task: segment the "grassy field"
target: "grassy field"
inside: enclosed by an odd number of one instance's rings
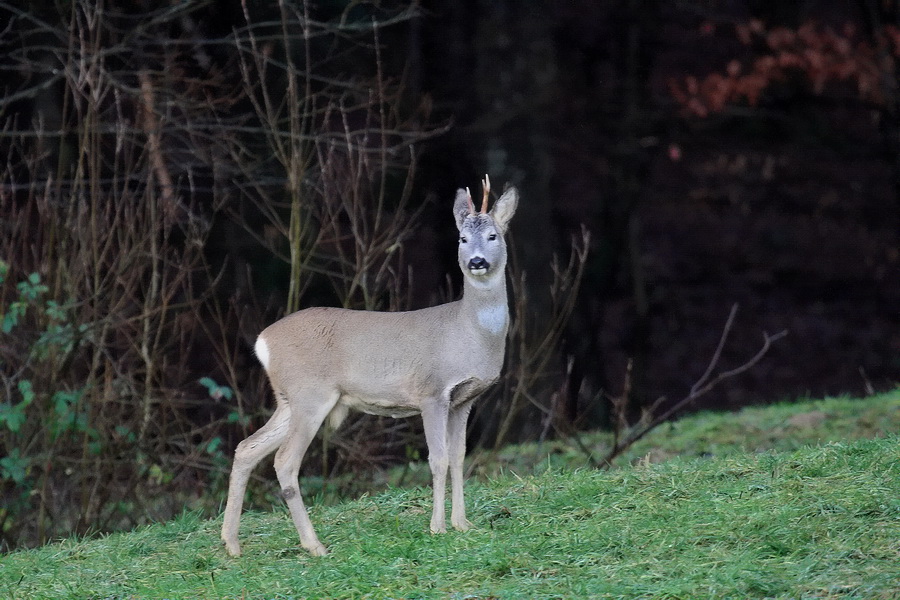
[[[312,506],[311,513],[321,538],[332,551],[326,558],[313,558],[298,550],[296,534],[285,511],[246,513],[242,525],[243,558],[228,559],[217,538],[221,520],[204,520],[192,512],[168,523],[89,540],[69,540],[0,557],[0,598],[280,598],[329,597],[410,598],[900,598],[900,438],[883,427],[897,421],[900,392],[861,401],[839,400],[751,410],[734,415],[698,415],[657,433],[647,447],[674,457],[657,465],[648,460],[610,471],[560,469],[551,464],[564,452],[551,454],[538,474],[518,475],[508,472],[466,486],[473,531],[436,536],[427,533],[431,493],[425,488],[395,490],[330,507]],[[873,414],[880,415],[878,423],[860,424]],[[749,439],[754,431],[766,438],[766,443]],[[856,411],[837,410],[849,402]]]

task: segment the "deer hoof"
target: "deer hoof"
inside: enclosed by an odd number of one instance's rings
[[[464,532],[468,530],[473,527],[472,523],[465,519],[460,520],[462,521],[453,521],[453,526],[457,531]]]
[[[320,543],[305,549],[313,556],[324,556],[328,554],[328,549],[322,544]]]
[[[237,558],[241,556],[241,552],[240,545],[235,541],[227,541],[226,539],[225,544],[226,551],[228,555],[234,558]]]

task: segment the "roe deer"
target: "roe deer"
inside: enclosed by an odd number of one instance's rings
[[[274,463],[278,481],[303,547],[315,556],[328,552],[317,538],[298,488],[298,473],[304,454],[325,419],[335,429],[352,409],[397,418],[422,413],[433,483],[433,512],[429,529],[434,533],[445,533],[445,486],[449,466],[452,491],[451,525],[462,532],[469,528],[463,500],[463,467],[467,419],[475,398],[498,379],[503,365],[509,315],[505,276],[507,250],[503,236],[519,202],[516,188],[507,188],[489,213],[487,209],[490,181],[485,175],[481,212],[476,212],[468,189],[457,190],[453,211],[459,232],[458,261],[465,278],[461,300],[419,310],[404,312],[373,312],[331,308],[310,308],[288,315],[265,329],[256,340],[255,351],[268,376],[277,402],[276,410],[268,422],[236,447],[221,536],[230,555],[239,556],[238,528],[244,493],[252,469],[277,447]]]

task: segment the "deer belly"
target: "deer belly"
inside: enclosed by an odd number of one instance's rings
[[[412,416],[421,412],[420,408],[408,400],[399,398],[384,398],[365,396],[366,397],[348,394],[342,394],[340,402],[352,409],[369,414],[379,416],[386,416],[394,418],[400,418]]]

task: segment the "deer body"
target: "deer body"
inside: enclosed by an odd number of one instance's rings
[[[254,349],[266,371],[276,397],[276,409],[268,423],[237,446],[221,536],[230,555],[239,556],[238,528],[244,492],[251,472],[261,459],[276,450],[275,470],[303,547],[317,556],[326,553],[313,528],[298,490],[299,465],[312,439],[324,422],[336,429],[351,409],[394,418],[422,414],[433,480],[434,505],[430,528],[435,534],[446,531],[444,502],[447,471],[451,475],[452,499],[451,525],[460,530],[469,529],[464,507],[462,465],[465,452],[466,421],[474,399],[500,377],[509,318],[505,279],[506,247],[502,237],[517,205],[517,191],[512,187],[503,194],[490,214],[485,211],[490,182],[486,179],[482,212],[476,214],[467,190],[458,190],[453,210],[460,233],[458,259],[465,278],[462,300],[420,310],[388,313],[330,308],[310,308],[287,316],[266,328],[258,338]]]

